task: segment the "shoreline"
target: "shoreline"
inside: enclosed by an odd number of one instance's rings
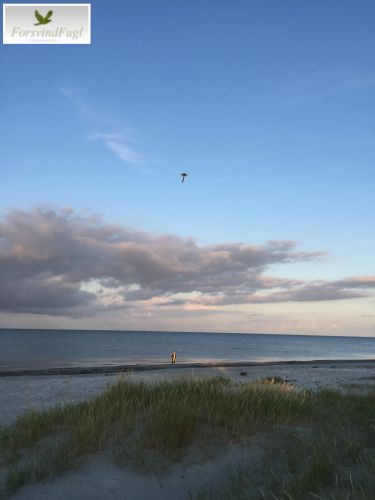
[[[261,362],[209,363],[163,364],[153,365],[147,364],[84,368],[81,373],[79,367],[41,370],[26,370],[0,374],[0,426],[11,424],[22,414],[33,409],[43,410],[65,403],[75,404],[96,397],[123,375],[135,382],[154,383],[165,380],[172,381],[184,377],[195,379],[210,377],[224,377],[239,383],[245,383],[269,377],[278,377],[293,385],[296,389],[318,390],[324,388],[336,389],[345,391],[355,388],[360,391],[375,388],[375,360],[341,360],[326,360]]]
[[[195,368],[231,368],[273,366],[302,366],[311,364],[320,365],[324,365],[333,363],[340,364],[351,364],[349,363],[364,364],[371,363],[375,365],[375,358],[363,359],[334,359],[294,360],[264,361],[240,361],[182,362],[173,365],[169,362],[163,363],[143,363],[97,366],[52,367],[48,368],[22,369],[16,369],[0,370],[0,377],[31,376],[66,375],[114,374],[123,373],[140,372],[144,371],[149,372],[160,370]]]

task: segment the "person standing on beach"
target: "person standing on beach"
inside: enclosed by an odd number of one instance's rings
[[[171,360],[172,364],[175,364],[176,362],[176,353],[174,350],[171,354]]]

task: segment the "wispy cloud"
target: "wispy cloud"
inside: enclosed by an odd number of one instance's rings
[[[145,154],[135,148],[134,143],[123,134],[117,133],[96,133],[87,134],[87,139],[99,141],[106,146],[106,148],[117,156],[121,160],[137,170],[146,173],[151,173],[151,169],[145,166],[148,162]]]
[[[127,162],[137,164],[141,164],[141,155],[133,150],[129,147],[122,143],[117,140],[109,139],[102,139],[106,146],[112,151],[121,159]]]
[[[76,110],[81,116],[87,120],[97,121],[98,122],[112,124],[112,119],[108,117],[106,111],[97,104],[90,99],[85,90],[70,86],[61,86],[57,88],[61,94],[73,105],[75,106]]]
[[[165,234],[157,235],[119,225],[108,224],[98,216],[77,214],[71,209],[58,210],[48,207],[39,207],[29,212],[18,210],[11,211],[0,223],[0,309],[7,312],[80,317],[88,317],[112,310],[139,310],[145,313],[157,311],[162,306],[163,311],[221,311],[223,306],[245,304],[330,301],[371,296],[375,287],[375,276],[357,276],[335,281],[320,280],[310,281],[276,277],[265,273],[276,264],[321,260],[327,253],[320,251],[299,251],[294,241],[271,241],[261,245],[233,243],[199,246],[194,239]]]
[[[368,89],[375,89],[375,74],[361,75],[346,71],[342,72],[332,71],[326,74],[318,76],[312,75],[309,79],[305,78],[288,83],[281,87],[278,92],[280,93],[284,100],[283,104],[284,108],[288,108],[325,99],[334,96],[357,91],[362,91]]]
[[[108,112],[89,99],[83,91],[70,87],[58,87],[61,94],[71,102],[76,107],[77,111],[86,119],[88,128],[101,128],[101,132],[88,132],[85,137],[89,140],[94,140],[99,141],[113,154],[124,163],[133,168],[144,173],[151,173],[150,169],[147,165],[151,162],[147,154],[142,150],[138,141],[135,141],[130,132],[130,127],[127,125],[109,117]]]

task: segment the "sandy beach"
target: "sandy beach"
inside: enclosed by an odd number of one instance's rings
[[[98,369],[105,373],[80,374],[78,367],[73,370],[67,369],[66,373],[52,374],[47,370],[45,375],[32,375],[0,376],[0,425],[7,425],[12,423],[20,414],[33,408],[40,409],[46,408],[62,403],[75,403],[94,397],[121,376],[128,377],[133,380],[138,381],[156,382],[162,380],[183,377],[201,377],[222,376],[238,382],[244,382],[259,379],[268,376],[280,377],[293,384],[298,388],[315,390],[323,387],[347,389],[351,387],[364,388],[375,383],[375,360],[351,361],[332,360],[328,361],[262,363],[256,364],[246,364],[206,366],[194,364],[188,366],[172,365],[143,365],[136,367],[128,367],[127,371],[106,373],[104,368]]]
[[[267,377],[279,377],[301,389],[339,388],[345,391],[353,390],[362,392],[375,384],[375,361],[337,361],[263,364],[235,366],[171,366],[155,369],[144,367],[137,371],[129,371],[122,374],[114,373],[35,375],[0,376],[0,424],[5,425],[12,424],[19,415],[32,408],[41,409],[67,402],[74,403],[95,397],[120,377],[128,377],[132,380],[152,383],[184,377],[198,378],[215,376],[226,377],[238,382],[246,382]],[[234,467],[260,467],[265,453],[264,445],[255,436],[253,441],[245,446],[235,444],[208,456],[204,463],[194,454],[194,448],[183,461],[172,465],[165,474],[146,473],[129,468],[119,468],[107,453],[85,457],[76,470],[67,472],[52,481],[29,484],[10,497],[18,500],[35,500],[44,499],[61,500],[68,497],[72,499],[154,499],[159,500],[196,498],[201,488],[217,488],[226,483],[229,471]]]

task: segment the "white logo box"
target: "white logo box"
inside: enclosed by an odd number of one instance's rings
[[[68,4],[47,3],[43,4],[3,4],[3,44],[91,44],[91,4]],[[53,14],[48,14],[50,10]]]

